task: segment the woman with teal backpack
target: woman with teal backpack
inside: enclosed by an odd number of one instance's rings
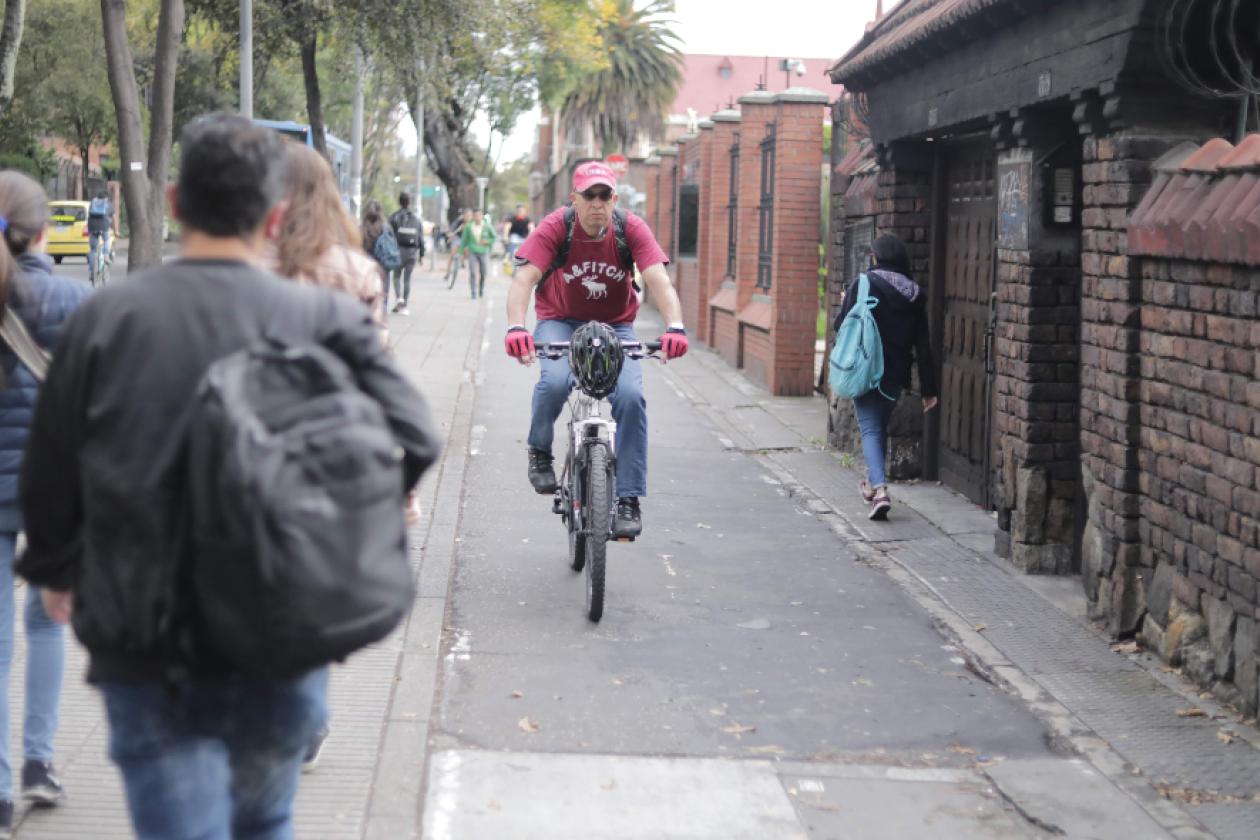
[[[877,341],[882,351],[882,374],[873,388],[852,396],[867,466],[867,478],[859,486],[864,501],[870,506],[868,517],[873,520],[886,520],[891,506],[885,472],[888,424],[899,395],[911,384],[911,365],[917,361],[924,412],[932,410],[938,403],[937,376],[929,337],[924,290],[911,279],[910,261],[904,244],[896,235],[884,234],[875,239],[870,269],[850,283],[836,325],[838,333],[857,304],[862,285],[867,287],[867,300],[863,302],[878,329]],[[861,319],[862,309],[852,313],[851,323]]]

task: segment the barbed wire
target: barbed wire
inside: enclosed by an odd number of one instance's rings
[[[1167,74],[1181,86],[1193,92],[1215,98],[1237,98],[1260,95],[1260,78],[1257,74],[1257,60],[1260,55],[1260,11],[1253,0],[1222,0],[1167,0],[1158,36],[1159,57]],[[1206,56],[1207,60],[1196,62],[1191,59],[1192,55]]]

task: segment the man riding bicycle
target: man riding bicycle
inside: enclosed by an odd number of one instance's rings
[[[101,189],[89,204],[87,226],[89,234],[89,274],[94,277],[97,264],[96,258],[98,247],[104,247],[106,261],[112,258],[112,246],[113,208],[106,192]]]
[[[640,304],[633,277],[636,265],[668,327],[661,341],[665,360],[682,357],[689,348],[679,300],[665,267],[669,260],[643,219],[617,211],[616,176],[604,163],[592,162],[579,166],[573,175],[572,208],[560,208],[543,219],[516,252],[516,267],[507,299],[508,329],[505,340],[506,352],[528,366],[538,359],[534,343],[568,341],[576,328],[591,319],[610,324],[623,341],[637,341],[632,326]],[[637,537],[642,529],[639,498],[646,495],[647,420],[640,362],[627,358],[610,399],[617,426],[617,512],[612,534],[617,538]],[[557,485],[551,453],[555,422],[573,385],[567,359],[543,360],[532,402],[532,416],[528,442],[528,478],[537,494],[553,494]],[[535,294],[537,325],[532,338],[524,325],[531,293]]]

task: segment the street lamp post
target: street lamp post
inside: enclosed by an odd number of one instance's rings
[[[239,102],[240,114],[247,119],[253,119],[253,69],[252,54],[253,48],[252,25],[252,0],[240,0],[240,34],[239,57],[240,68],[239,91]]]
[[[489,178],[484,176],[478,176],[475,180],[479,190],[479,199],[478,208],[484,212],[485,208],[485,193],[489,182]]]

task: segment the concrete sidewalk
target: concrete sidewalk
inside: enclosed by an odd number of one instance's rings
[[[467,405],[472,382],[470,368],[480,347],[483,305],[440,285],[437,275],[422,273],[413,279],[412,317],[392,316],[391,337],[399,364],[423,390],[444,433],[451,438],[453,428],[464,430],[449,440],[441,462],[428,472],[420,488],[425,517],[411,534],[412,551],[422,590],[408,622],[388,639],[333,668],[330,699],[332,733],[318,768],[303,776],[297,800],[297,837],[336,840],[364,837],[399,838],[411,836],[419,819],[418,806],[429,710],[432,697],[458,497],[467,447]],[[108,731],[98,693],[84,682],[86,656],[71,634],[54,762],[67,792],[65,800],[57,808],[29,810],[19,803],[15,838],[128,838],[133,836],[117,771],[107,757]],[[20,619],[10,684],[10,728],[16,764],[19,768],[26,649]],[[428,540],[448,548],[429,557],[420,571]],[[14,595],[26,598],[24,585]]]
[[[1124,646],[1118,651],[1086,616],[1086,602],[1079,578],[1028,577],[994,554],[995,517],[939,483],[893,484],[894,508],[889,522],[870,522],[857,489],[861,460],[826,448],[827,406],[823,398],[775,398],[724,363],[715,353],[701,348],[665,370],[677,393],[701,411],[724,446],[760,461],[768,476],[806,512],[827,523],[867,562],[885,570],[905,588],[969,654],[973,668],[1022,698],[1044,720],[1058,745],[1075,751],[1126,793],[1169,833],[1180,838],[1217,836],[1223,840],[1254,840],[1260,833],[1260,736],[1253,724],[1210,700],[1152,657]],[[1046,790],[1034,791],[998,767],[986,773],[997,788],[1050,827],[1062,811]]]

